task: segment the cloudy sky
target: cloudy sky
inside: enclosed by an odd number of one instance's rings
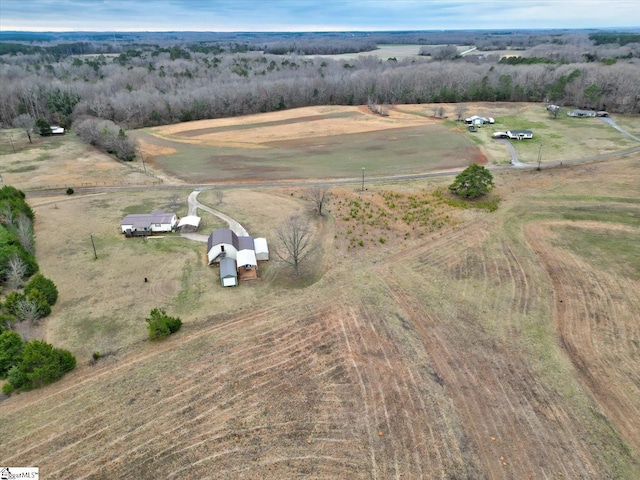
[[[640,27],[640,0],[359,0],[0,0],[0,30],[61,31],[326,31],[475,29]]]

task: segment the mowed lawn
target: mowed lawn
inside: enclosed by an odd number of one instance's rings
[[[391,121],[385,126],[382,117],[376,117],[373,121],[354,128],[354,116],[323,118],[306,115],[297,119],[291,119],[281,122],[265,122],[265,118],[255,122],[230,125],[210,123],[211,128],[204,128],[196,121],[192,130],[184,130],[170,134],[149,130],[137,132],[137,137],[143,144],[161,146],[165,151],[153,156],[152,162],[158,168],[173,176],[192,183],[240,180],[273,180],[360,177],[364,166],[366,176],[385,176],[464,167],[473,162],[484,163],[486,159],[478,147],[468,135],[430,119],[411,118],[405,121]]]

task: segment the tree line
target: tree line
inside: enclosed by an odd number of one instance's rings
[[[3,300],[0,304],[0,379],[7,379],[2,388],[3,393],[10,394],[15,391],[33,389],[54,382],[76,366],[76,359],[69,351],[53,347],[48,343],[37,340],[26,342],[14,329],[18,322],[27,322],[34,324],[51,313],[51,308],[58,300],[58,291],[53,281],[38,272],[38,265],[35,258],[35,245],[33,227],[34,214],[26,202],[24,192],[9,186],[0,188],[0,293]]]
[[[477,101],[552,102],[556,104],[603,108],[622,113],[638,112],[640,104],[639,69],[634,45],[627,45],[623,56],[619,46],[578,62],[546,63],[541,59],[551,57],[536,49],[535,60],[512,61],[506,64],[489,61],[475,63],[465,58],[449,58],[451,49],[440,49],[442,61],[431,58],[383,59],[376,56],[361,56],[350,60],[292,54],[276,55],[255,51],[243,53],[218,53],[214,50],[184,46],[159,47],[155,45],[129,48],[117,56],[63,56],[57,60],[43,54],[7,55],[1,57],[0,124],[11,127],[17,117],[24,114],[66,127],[89,117],[109,121],[125,129],[136,128],[202,119],[225,117],[314,105],[364,105],[371,99],[380,104],[429,103]],[[575,51],[575,45],[555,45],[556,52]],[[619,56],[614,62],[593,61],[603,55]]]

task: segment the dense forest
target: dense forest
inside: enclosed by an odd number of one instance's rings
[[[560,31],[317,33],[261,34],[167,33],[33,34],[5,31],[0,37],[0,125],[13,126],[17,117],[26,115],[66,127],[89,117],[107,120],[126,129],[324,104],[358,105],[373,102],[384,104],[481,101],[516,101],[549,102],[628,113],[640,112],[640,36],[635,32]],[[351,59],[329,58],[335,53],[366,52],[383,43],[423,45],[420,56],[386,59],[367,52]],[[451,49],[458,44],[477,47],[473,54],[461,56]],[[511,58],[500,59],[506,49]]]

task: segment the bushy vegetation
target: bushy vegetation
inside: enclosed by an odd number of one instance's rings
[[[33,228],[34,213],[24,199],[24,193],[10,186],[0,188],[0,285],[13,289],[21,287],[24,281],[38,271],[38,266],[35,256],[35,246]]]
[[[111,121],[90,117],[81,119],[75,126],[76,132],[82,140],[110,154],[115,155],[119,160],[130,161],[135,158],[135,147],[134,143],[126,134],[124,130]]]
[[[165,310],[157,308],[153,308],[150,313],[150,317],[145,319],[148,325],[149,333],[149,339],[153,340],[165,338],[171,334],[176,332],[182,327],[182,321],[177,317],[171,317],[166,314]]]
[[[463,171],[457,175],[453,183],[449,186],[449,190],[465,198],[474,199],[487,194],[495,187],[492,174],[484,167],[477,164],[472,164]]]
[[[69,351],[53,347],[52,345],[40,340],[33,340],[23,344],[20,335],[15,332],[4,332],[0,337],[0,346],[8,346],[6,350],[0,350],[0,372],[3,378],[8,378],[8,382],[3,385],[3,393],[8,395],[15,391],[28,390],[41,387],[59,380],[68,372],[74,369],[76,365],[76,359]]]

